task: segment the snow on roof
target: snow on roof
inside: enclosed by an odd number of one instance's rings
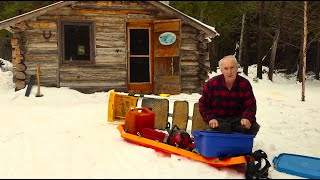
[[[220,36],[220,34],[216,31],[214,27],[208,25],[190,16],[189,16],[182,12],[176,9],[171,6],[164,3],[160,1],[159,1],[160,3],[168,7],[169,8],[170,8],[183,15],[189,18],[190,19],[191,19],[199,24],[200,24],[205,27],[213,31],[214,33],[215,31],[216,36]],[[214,37],[209,37],[212,38]]]
[[[66,5],[71,4],[76,2],[78,1],[59,1],[59,2],[31,11],[14,17],[12,18],[7,19],[0,22],[0,29],[9,27],[9,26],[14,24],[20,21],[23,21],[43,14],[50,10]],[[156,5],[159,4],[164,5],[166,9],[170,10],[169,9],[173,11],[179,15],[188,19],[199,25],[201,29],[205,31],[209,37],[210,38],[212,38],[216,36],[219,36],[219,34],[215,29],[215,28],[204,23],[192,17],[187,15],[176,9],[160,1],[160,2],[149,1],[149,3]]]
[[[199,22],[197,23],[204,25],[202,26],[206,26],[209,30],[210,29],[216,33],[216,36],[220,36],[220,34],[216,31],[214,27],[208,25],[192,17],[187,15],[184,16],[188,16],[190,19],[194,19],[192,20]]]

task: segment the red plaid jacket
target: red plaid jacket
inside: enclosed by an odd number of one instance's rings
[[[249,121],[254,122],[256,113],[256,100],[252,90],[252,87],[249,81],[245,78],[239,75],[237,75],[236,79],[233,86],[229,92],[228,88],[227,88],[223,74],[210,78],[206,83],[203,88],[203,92],[201,97],[199,100],[199,110],[202,117],[205,122],[208,122],[212,119],[220,118],[224,117],[241,116]]]

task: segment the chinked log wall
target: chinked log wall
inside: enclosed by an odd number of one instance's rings
[[[28,83],[30,75],[36,73],[36,65],[40,63],[41,69],[41,86],[57,86],[59,81],[61,87],[70,87],[88,93],[96,91],[115,89],[117,91],[126,91],[127,72],[126,45],[126,23],[127,19],[134,20],[148,20],[175,18],[176,17],[168,17],[165,13],[161,12],[151,5],[145,2],[115,1],[83,1],[70,6],[60,8],[40,16],[35,20],[26,21],[27,26],[31,28],[26,30],[18,29],[14,29],[19,36],[15,38],[19,40],[23,37],[27,41],[23,45],[26,49],[24,56],[24,62],[28,68],[24,72],[28,75],[26,80]],[[95,21],[96,31],[96,54],[94,66],[59,66],[58,43],[58,28],[57,19],[84,20],[91,20]],[[202,45],[201,32],[190,26],[182,23],[181,48],[180,54],[181,62],[181,66],[182,92],[190,93],[196,91],[198,87],[202,88],[199,81],[199,74],[203,73],[205,69],[199,65],[199,61],[208,60],[208,55],[206,51],[206,45]],[[44,29],[47,33],[51,30],[51,37],[47,39],[43,36]],[[25,83],[16,88],[21,89],[25,87]],[[17,47],[12,53],[17,53]],[[57,81],[57,76],[61,77]],[[21,31],[25,32],[22,35]]]
[[[207,50],[207,45],[208,41],[202,33],[192,27],[187,25],[182,25],[181,49],[180,53],[181,67],[181,74],[182,92],[187,93],[201,93],[204,81],[207,79],[208,67],[209,58],[209,54]]]

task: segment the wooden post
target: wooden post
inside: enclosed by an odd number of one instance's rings
[[[37,76],[37,81],[38,87],[36,97],[40,97],[44,96],[40,94],[40,66],[41,65],[37,64],[37,74],[36,72]]]

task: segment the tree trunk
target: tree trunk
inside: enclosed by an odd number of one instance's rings
[[[202,9],[204,8],[200,9],[199,16],[200,18],[198,19],[202,22],[204,22],[204,9]]]
[[[297,78],[299,82],[302,82],[302,66],[303,62],[302,64],[303,60],[303,46],[304,40],[303,42],[304,36],[303,31],[301,31],[301,40],[300,47],[300,51],[297,63],[297,67],[298,71],[297,74]]]
[[[241,63],[242,57],[243,42],[243,37],[245,25],[245,22],[246,14],[243,14],[242,21],[241,33],[240,40],[239,51],[238,62]]]
[[[243,61],[241,61],[243,68],[243,73],[248,76],[248,72],[249,56],[249,52],[248,52],[250,48],[250,16],[248,16],[248,20],[246,22],[246,27],[248,28],[245,28],[244,33],[244,57]]]
[[[218,62],[218,58],[217,60],[219,49],[218,42],[217,38],[214,38],[212,42],[209,43],[209,50],[210,62],[211,70],[215,72],[217,72]],[[214,24],[217,29],[217,23],[215,22]]]
[[[320,65],[320,36],[318,37],[317,52],[317,56],[315,69],[316,79],[319,80]]]
[[[209,52],[210,66],[210,70],[216,72],[217,72],[217,66],[218,64],[216,58],[216,52],[217,54],[216,47],[216,40],[213,39],[208,45]]]
[[[264,1],[260,1],[259,6],[259,19],[258,36],[258,51],[257,68],[257,77],[260,79],[262,79],[262,67],[263,49],[263,28],[264,12],[264,8],[265,4]]]
[[[292,47],[291,46],[287,46],[285,49],[286,58],[285,59],[286,74],[292,74],[295,70],[295,63],[292,62],[296,62],[293,59],[294,55],[293,57],[293,52],[294,52]],[[287,37],[287,39],[288,39],[290,40],[286,40],[290,43],[291,43],[291,39]]]
[[[280,32],[282,24],[283,17],[284,13],[285,3],[286,3],[285,1],[281,1],[280,11],[279,12],[277,24],[276,30],[274,38],[274,40],[272,48],[271,56],[270,60],[268,76],[269,80],[273,81],[273,74],[275,63],[276,54],[278,41],[279,39]]]
[[[305,81],[306,65],[306,61],[307,49],[306,45],[307,47],[307,1],[304,1],[304,33],[303,50],[303,55],[302,78],[302,101],[305,101]]]

